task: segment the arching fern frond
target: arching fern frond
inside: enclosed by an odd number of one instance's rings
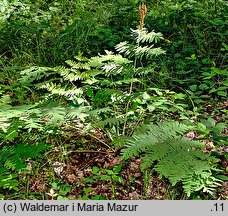
[[[33,82],[34,81],[38,81],[44,78],[46,78],[57,73],[59,70],[59,68],[58,67],[54,68],[44,67],[40,67],[34,66],[36,67],[31,67],[22,71],[21,72],[22,77],[19,80],[20,82],[28,84]]]
[[[27,168],[25,167],[27,166],[26,159],[40,158],[44,156],[43,155],[42,152],[46,150],[48,147],[48,145],[44,143],[39,143],[39,145],[33,145],[22,143],[21,143],[16,146],[5,146],[1,149],[0,154],[0,168],[3,166],[11,169],[14,170],[18,171],[23,168]]]
[[[105,50],[106,54],[105,55],[101,55],[94,57],[92,57],[89,61],[89,65],[92,67],[99,68],[107,64],[107,62],[114,63],[118,65],[128,64],[132,62],[133,61],[131,61],[119,54],[113,54],[112,52]]]
[[[74,99],[77,95],[82,94],[83,92],[80,88],[66,89],[59,84],[58,85],[54,83],[50,82],[52,83],[48,83],[42,86],[41,88],[47,89],[49,91],[53,94],[57,94],[60,95],[65,96],[70,100]]]
[[[126,148],[122,150],[122,158],[127,159],[133,157],[142,157],[142,169],[144,170],[150,167],[156,162],[153,169],[158,172],[162,176],[168,178],[173,185],[181,181],[186,192],[189,197],[193,191],[194,192],[197,186],[199,190],[204,189],[210,194],[219,184],[219,180],[213,177],[211,164],[216,163],[216,159],[208,154],[202,153],[203,144],[197,141],[191,141],[182,135],[191,128],[187,126],[174,122],[165,122],[155,125],[147,125],[142,127],[134,133],[132,137],[127,140],[125,144]],[[189,179],[195,179],[194,185]],[[202,178],[204,181],[202,186]]]
[[[112,117],[114,118],[109,118],[102,121],[99,121],[93,124],[93,128],[94,127],[104,128],[108,126],[107,125],[111,128],[113,126],[117,126],[117,127],[122,123],[124,122],[124,118],[122,117]]]
[[[156,57],[158,56],[167,53],[164,50],[159,47],[160,48],[153,48],[153,45],[149,46],[139,46],[134,50],[135,54],[135,56],[139,58],[140,59],[141,59],[145,56],[146,58],[150,58],[154,56]]]
[[[90,78],[90,77],[86,71],[84,72],[78,71],[80,70],[72,69],[65,69],[60,71],[60,75],[65,79],[63,80],[68,80],[72,82],[72,81],[83,80]]]
[[[143,42],[144,44],[144,42],[151,43],[157,43],[159,41],[164,39],[162,33],[159,32],[157,33],[153,31],[152,31],[148,33],[148,32],[146,28],[142,28],[144,29],[139,29],[135,30],[131,29],[131,30],[133,34],[136,38],[137,43]]]

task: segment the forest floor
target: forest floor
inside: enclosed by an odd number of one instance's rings
[[[176,199],[180,200],[184,199],[188,199],[185,194],[181,185],[171,186],[168,180],[159,178],[158,173],[150,171],[142,172],[141,167],[141,159],[135,158],[125,161],[121,160],[120,148],[112,149],[104,145],[90,136],[81,136],[79,132],[76,132],[64,141],[64,145],[68,144],[69,148],[63,152],[60,147],[55,147],[49,154],[43,168],[39,170],[39,175],[32,175],[28,186],[30,193],[39,194],[44,194],[46,200],[58,196],[60,200],[66,198],[65,193],[67,193],[67,199],[100,199],[137,200],[157,200]],[[228,195],[228,182],[223,182],[221,186],[216,191],[216,196],[220,199],[225,199]],[[101,131],[94,131],[93,135],[107,143],[109,141]],[[211,142],[206,140],[205,142],[205,152],[214,151],[211,147]],[[50,172],[54,174],[56,179],[51,185],[54,189],[50,194]],[[195,130],[186,134],[189,139],[192,139],[199,135]],[[84,143],[81,147],[70,144],[76,140],[84,139]],[[224,167],[228,167],[228,161],[224,157],[220,164]],[[71,187],[70,192],[65,188],[60,185],[67,185]],[[220,150],[227,153],[228,147],[224,147]],[[228,130],[226,129],[222,136],[228,136]],[[60,154],[62,157],[61,162],[59,162]],[[222,175],[228,175],[225,171]],[[47,166],[48,162],[51,166]],[[65,156],[62,155],[65,151]]]

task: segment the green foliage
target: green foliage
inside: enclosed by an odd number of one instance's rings
[[[155,1],[158,3],[148,2],[150,7],[146,19],[146,27],[154,29],[162,33],[167,40],[167,46],[168,51],[166,56],[163,56],[159,63],[161,70],[161,74],[165,75],[162,79],[178,86],[181,85],[196,84],[198,81],[198,77],[205,72],[209,72],[208,69],[212,67],[217,67],[224,70],[227,66],[227,54],[226,49],[227,33],[226,29],[227,17],[227,2],[223,0],[219,1],[210,0],[204,1],[196,1],[188,0],[184,1],[174,0],[173,1],[166,0],[162,1]]]
[[[124,181],[120,175],[121,167],[121,166],[117,165],[119,166],[114,166],[112,170],[111,170],[104,168],[100,169],[97,167],[93,167],[92,172],[92,174],[94,175],[87,179],[85,179],[85,181],[89,181],[90,183],[94,183],[94,179],[96,181],[114,181],[114,183],[119,183],[124,184]]]
[[[39,143],[39,145],[34,145],[26,143],[22,143],[14,146],[10,146],[4,145],[0,150],[0,171],[1,169],[0,176],[0,191],[7,189],[12,190],[10,189],[18,191],[19,189],[18,185],[19,185],[18,179],[19,175],[18,173],[29,172],[29,168],[27,167],[28,161],[36,158],[42,158],[43,156],[42,152],[43,153],[48,147],[49,146],[44,143]]]
[[[18,175],[17,174],[13,174],[5,169],[3,168],[1,168],[0,181],[0,189],[10,189],[10,190],[12,189],[16,191],[20,190],[19,189],[18,187],[19,183],[17,179]],[[2,195],[3,197],[1,198],[4,198],[4,196]]]
[[[50,110],[49,114],[45,114],[45,106],[42,110],[42,115],[47,115],[49,120],[59,115],[60,119],[59,122],[64,121],[63,118],[73,116],[82,120],[88,120],[93,122],[93,127],[99,127],[103,128],[107,126],[118,128],[121,124],[126,126],[126,120],[129,114],[139,108],[137,100],[140,101],[141,97],[145,98],[145,95],[148,95],[147,100],[151,97],[145,91],[141,92],[141,89],[137,90],[137,88],[133,89],[133,85],[142,85],[147,86],[147,76],[153,73],[153,68],[150,66],[147,67],[137,66],[142,59],[150,59],[151,62],[157,55],[165,54],[161,48],[152,48],[158,41],[163,39],[161,33],[149,32],[145,29],[140,31],[132,30],[135,43],[132,43],[130,49],[124,48],[121,44],[116,46],[117,51],[121,53],[119,55],[109,51],[105,51],[105,55],[101,55],[88,59],[81,56],[82,55],[75,56],[75,60],[70,60],[66,61],[67,67],[33,67],[26,69],[21,72],[22,77],[20,82],[29,86],[35,86],[39,89],[44,89],[49,91],[50,95],[44,98],[45,103],[53,99],[53,96],[59,96],[64,107],[67,100],[72,102],[72,106],[66,109],[68,111],[74,109],[75,116],[71,113],[66,115],[64,108],[59,107],[53,112],[52,108],[48,107]],[[108,113],[101,109],[105,105],[110,108]],[[150,43],[150,48],[146,47],[145,43]],[[121,54],[125,54],[130,58],[123,57]],[[84,111],[77,113],[79,109]],[[143,109],[139,112],[146,112]],[[125,102],[126,106],[122,106]],[[171,107],[175,104],[171,103]],[[54,112],[54,116],[50,115]]]
[[[12,106],[9,104],[11,101],[9,95],[3,95],[0,106],[0,137],[2,140],[1,144],[5,141],[13,141],[19,134],[25,130],[29,132],[34,131],[45,131],[49,127],[55,127],[59,125],[65,124],[69,121],[71,121],[76,118],[78,118],[84,121],[84,118],[89,114],[86,114],[87,110],[87,107],[78,108],[72,107],[67,108],[60,105],[58,105],[50,100],[45,99],[39,103],[32,105]]]
[[[83,182],[87,183],[92,184],[100,182],[104,182],[109,185],[114,195],[118,184],[124,185],[125,183],[123,178],[122,178],[120,173],[122,169],[120,165],[116,165],[118,166],[114,166],[112,169],[102,168],[101,168],[94,166],[91,171],[92,175],[88,177],[83,179]],[[89,199],[89,197],[88,196],[93,189],[91,187],[89,190],[89,188],[84,191],[85,195],[80,199]],[[98,195],[97,199],[103,199],[102,197],[98,197],[101,195]],[[95,197],[92,197],[92,199],[95,199]]]
[[[42,143],[42,145],[40,142],[40,145],[20,144],[19,144],[16,146],[5,146],[1,149],[0,158],[0,163],[6,167],[17,171],[23,168],[26,168],[27,164],[26,163],[26,159],[31,158],[31,159],[35,158],[39,158],[42,157],[41,151],[42,152],[47,149],[48,146],[46,144]]]
[[[218,160],[202,152],[203,144],[197,141],[191,141],[183,136],[183,133],[188,131],[190,127],[174,122],[165,122],[155,125],[145,125],[138,131],[133,134],[132,138],[126,141],[125,149],[122,150],[122,158],[125,159],[141,156],[142,160],[142,169],[144,170],[150,168],[154,163],[154,170],[158,172],[162,176],[167,177],[174,186],[179,182],[181,182],[186,193],[189,196],[196,191],[202,190],[212,195],[216,187],[219,186],[219,180],[212,176],[212,171],[216,168],[212,166]]]
[[[215,120],[213,118],[209,118],[205,120],[203,120],[197,124],[196,128],[199,132],[200,136],[204,138],[204,139],[208,141],[212,141],[214,145],[219,146],[227,146],[228,144],[228,136],[224,135],[222,137],[221,133],[223,133],[227,127],[227,124],[221,122],[216,124]]]
[[[71,192],[72,188],[72,186],[70,185],[65,184],[59,180],[57,180],[51,183],[51,185],[52,187],[49,194],[52,198],[57,197],[57,200],[69,200],[66,196],[67,194]]]
[[[81,196],[80,196],[76,199],[83,200],[106,200],[108,199],[104,196],[98,195],[91,196],[91,191],[92,193],[93,189],[92,187],[88,187],[83,189],[83,194],[85,195]]]
[[[0,35],[0,52],[5,58],[21,65],[34,64],[42,66],[54,66],[63,62],[67,59],[70,59],[80,51],[90,55],[93,55],[106,49],[113,48],[125,35],[129,34],[129,28],[136,26],[137,15],[138,13],[136,5],[138,1],[114,1],[110,0],[106,1],[97,0],[92,2],[87,0],[70,1],[62,0],[60,2],[39,0],[33,1],[28,0],[22,1],[17,0],[13,1],[6,1],[1,1],[0,8],[0,29],[3,34]],[[119,16],[120,12],[124,17]]]
[[[138,0],[98,0],[94,1],[82,0],[75,1],[13,0],[0,1],[0,165],[0,199],[4,198],[5,190],[21,191],[22,184],[21,173],[29,173],[26,163],[32,159],[38,160],[42,153],[47,151],[46,143],[57,143],[61,146],[69,140],[58,140],[60,136],[86,130],[85,136],[89,135],[106,146],[127,147],[122,151],[124,159],[141,156],[143,171],[152,166],[162,176],[167,177],[174,186],[181,183],[188,196],[194,196],[198,191],[213,194],[219,184],[218,179],[226,180],[221,170],[217,170],[217,159],[228,159],[225,150],[227,143],[226,128],[227,68],[227,27],[227,3],[223,0],[194,1],[190,0],[182,1],[176,0],[146,1],[148,12],[145,18],[145,28],[133,30],[138,24]],[[120,173],[122,167],[118,166],[111,169],[92,167],[93,176],[86,178],[87,184],[92,184],[98,181],[112,183],[112,192],[115,193],[116,186],[123,183]],[[191,130],[197,130],[200,139],[213,144],[213,154],[206,154],[201,151],[206,145],[194,140],[190,141],[182,135],[189,130],[188,126],[171,122],[163,122],[168,119],[185,121],[195,125]],[[53,199],[69,199],[65,196],[71,192],[71,187],[62,182],[52,181],[50,191],[45,192]],[[99,195],[91,195],[93,189],[87,185],[78,199],[105,199]],[[52,154],[64,160],[65,155],[55,149]],[[144,190],[150,181],[150,173],[144,179]],[[152,122],[162,122],[155,125],[151,125]],[[215,120],[208,118],[210,114]],[[84,141],[79,138],[78,143]]]
[[[218,100],[224,100],[227,98],[228,82],[228,73],[226,69],[222,70],[218,68],[212,67],[211,69],[207,71],[202,73],[202,74],[199,78],[199,84],[197,84],[191,85],[187,91],[192,99],[197,104],[203,103],[206,98],[207,100],[212,97]]]

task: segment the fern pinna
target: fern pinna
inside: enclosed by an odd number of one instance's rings
[[[43,152],[48,149],[49,146],[45,143],[42,142],[38,144],[40,145],[33,144],[23,143],[13,146],[8,146],[6,145],[1,148],[0,149],[0,191],[7,189],[12,189],[17,191],[19,190],[18,185],[18,183],[19,173],[23,173],[23,171],[27,172],[28,174],[28,159],[29,159],[31,163],[32,159],[42,158],[43,156]]]
[[[208,154],[202,153],[202,148],[204,147],[203,143],[196,141],[191,141],[182,134],[188,131],[189,127],[183,124],[176,122],[165,122],[155,125],[145,125],[135,132],[132,137],[127,140],[125,147],[122,151],[122,159],[128,159],[134,157],[142,157],[142,170],[148,169],[149,167],[153,166],[154,170],[158,172],[162,178],[163,176],[169,179],[173,186],[182,181],[183,188],[189,197],[193,192],[202,190],[212,195],[215,189],[219,184],[219,180],[213,177],[212,172],[216,168],[212,166],[216,161],[216,159]]]

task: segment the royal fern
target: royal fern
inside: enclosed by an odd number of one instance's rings
[[[140,85],[146,87],[146,83],[145,76],[154,72],[152,65],[145,67],[140,63],[142,58],[148,58],[160,55],[166,53],[161,49],[154,45],[163,38],[161,33],[149,32],[145,29],[139,30],[132,30],[135,41],[131,44],[124,42],[116,46],[117,54],[106,50],[105,54],[96,56],[89,59],[85,58],[80,55],[74,57],[74,60],[67,60],[65,66],[57,67],[32,67],[21,72],[22,77],[20,81],[24,84],[35,86],[43,91],[48,90],[39,105],[43,107],[39,110],[43,113],[40,115],[41,119],[45,119],[45,123],[51,123],[55,124],[67,122],[75,118],[85,121],[91,121],[91,125],[103,128],[109,125],[109,127],[116,126],[121,127],[120,131],[124,134],[129,117],[129,113],[134,113],[136,108],[131,105],[137,106],[138,102],[144,93],[138,88]],[[94,116],[92,110],[98,110],[107,105],[111,111],[105,114],[102,112]],[[58,97],[61,104],[53,107],[48,106],[48,101]],[[35,129],[39,126],[35,119],[28,120],[28,125],[33,124]],[[90,107],[88,112],[78,111],[84,107]],[[76,109],[72,108],[69,104],[70,102]],[[42,101],[46,101],[46,108]],[[141,110],[146,109],[142,106]]]
[[[0,156],[0,167],[6,167],[6,168],[18,171],[23,168],[26,168],[27,165],[26,160],[29,159],[38,158],[42,158],[43,156],[42,152],[44,152],[48,147],[48,145],[44,143],[39,143],[39,145],[22,143],[15,146],[7,146],[5,145],[2,149],[1,147]]]
[[[41,116],[41,111],[38,109],[36,104],[32,105],[12,106],[10,105],[11,101],[10,96],[4,94],[0,100],[0,130],[7,132],[7,131],[10,126],[13,119],[17,119],[24,123],[24,127],[29,129],[29,131],[33,129],[40,129],[42,128],[41,123],[41,119],[37,118],[40,114]]]
[[[180,182],[182,182],[184,190],[189,197],[194,191],[203,189],[202,190],[211,194],[219,184],[219,180],[213,177],[212,170],[215,169],[212,165],[217,160],[209,154],[202,153],[202,148],[204,147],[203,143],[196,141],[192,141],[183,136],[183,133],[189,130],[189,126],[175,122],[164,122],[156,125],[149,125],[142,127],[134,133],[132,137],[127,140],[125,146],[126,148],[122,150],[122,158],[126,159],[134,157],[142,157],[142,170],[148,169],[149,167],[153,166],[155,171],[157,171],[160,175],[169,179],[173,186]],[[192,183],[193,179],[195,183]]]

